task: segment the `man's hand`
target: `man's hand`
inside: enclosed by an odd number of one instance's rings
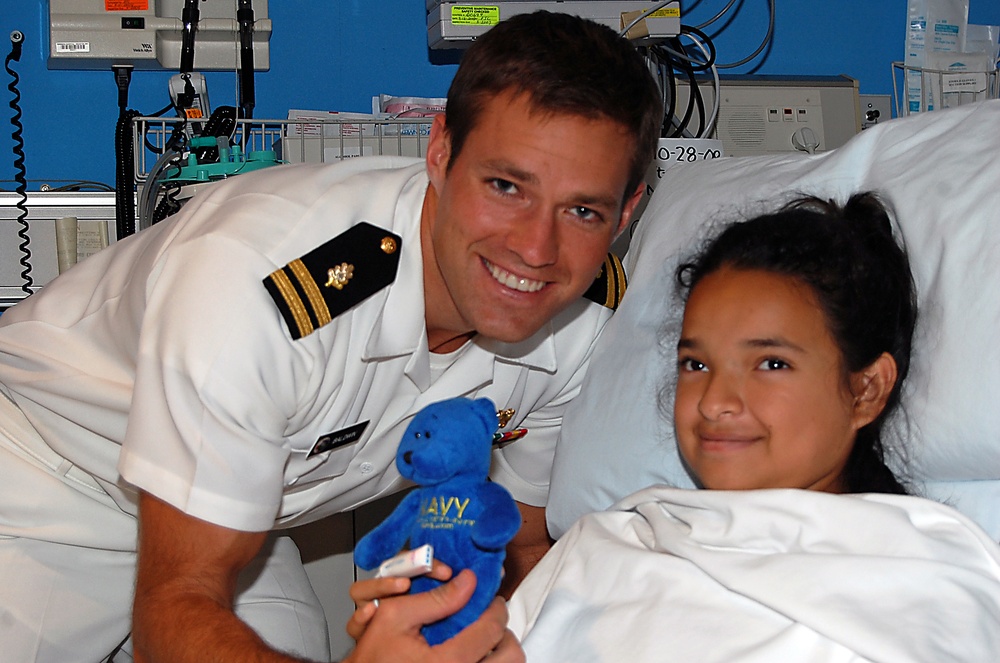
[[[144,492],[140,496],[138,565],[133,618],[134,655],[137,663],[202,663],[208,660],[218,663],[291,663],[301,661],[272,650],[232,612],[237,575],[261,549],[267,534],[236,531],[193,518]],[[431,649],[420,634],[420,627],[454,613],[467,603],[475,588],[475,575],[465,570],[445,585],[416,595],[388,596],[408,589],[408,581],[389,578],[362,584],[356,600],[363,602],[350,627],[360,638],[356,650],[345,660],[351,663],[365,663],[371,661],[472,663],[490,655],[491,663],[521,663],[525,658],[516,639],[506,628],[507,616],[505,604],[498,598],[476,622],[448,641]],[[431,571],[445,578],[452,572],[442,564]],[[370,601],[377,597],[381,602],[377,609]],[[371,610],[367,617],[358,614]]]
[[[478,620],[449,640],[434,647],[429,646],[419,632],[422,625],[437,621],[458,611],[471,598],[476,583],[474,573],[464,570],[449,582],[430,591],[416,594],[391,596],[398,591],[406,591],[410,581],[399,578],[387,578],[356,583],[351,594],[360,605],[348,625],[348,633],[359,639],[356,648],[343,663],[364,663],[391,660],[395,663],[444,662],[473,663],[489,656],[490,663],[522,663],[525,659],[519,644],[511,632],[506,629],[507,615],[504,600],[497,598]],[[378,606],[371,602],[374,598],[379,600]]]
[[[346,626],[346,631],[356,642],[360,640],[375,613],[379,600],[393,596],[397,596],[408,592],[411,584],[410,578],[402,577],[375,577],[353,582],[349,592],[356,605],[356,609]],[[442,581],[448,581],[452,575],[452,569],[435,558],[432,562],[432,569],[426,576]]]

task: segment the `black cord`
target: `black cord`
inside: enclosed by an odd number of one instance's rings
[[[28,211],[26,204],[27,198],[27,186],[25,162],[24,143],[22,136],[23,126],[20,121],[22,114],[19,103],[21,96],[17,88],[19,76],[11,67],[11,62],[20,60],[24,35],[18,29],[10,32],[11,50],[5,60],[5,69],[12,79],[7,87],[14,97],[8,104],[14,113],[10,121],[14,128],[12,132],[16,189],[18,216],[19,227],[17,234],[20,240],[18,247],[21,253],[19,260],[22,270],[20,274],[23,282],[21,288],[26,295],[32,294],[33,280],[31,275],[29,227],[27,219]]]
[[[704,98],[696,76],[695,70],[690,61],[684,61],[678,65],[687,78],[689,90],[689,99],[688,110],[683,123],[684,128],[689,125],[694,115],[692,108],[692,102],[696,106],[698,121],[699,122],[697,130],[689,130],[693,136],[700,136],[703,130],[707,117],[705,111]]]
[[[163,115],[168,111],[175,108],[173,102],[169,102],[166,106],[155,112],[150,115],[150,117],[159,117]]]
[[[114,658],[121,650],[125,644],[131,636],[131,632],[125,636],[125,637],[109,654],[106,658],[101,661],[101,663],[114,663]]]
[[[154,224],[178,212],[183,205],[176,198],[182,187],[179,185],[164,186],[164,194],[155,208],[150,222]]]
[[[96,181],[84,180],[49,180],[48,183],[61,182],[68,182],[59,186],[52,186],[47,190],[55,192],[63,192],[67,191],[76,192],[90,190],[104,192],[113,192],[115,188],[105,183]]]
[[[86,180],[51,180],[28,179],[26,183],[39,183],[43,186],[39,187],[41,191],[62,192],[70,191],[72,192],[92,190],[92,191],[111,192],[114,190],[112,186],[102,182]],[[13,180],[0,180],[0,184],[15,181]],[[0,186],[0,191],[9,192],[10,190]],[[56,183],[62,183],[57,186],[50,186]]]
[[[255,105],[253,37],[254,29],[254,14],[251,0],[237,0],[237,19],[239,28],[240,48],[239,103],[240,119],[252,119]]]
[[[668,137],[673,124],[677,106],[677,83],[672,64],[662,65],[666,73],[668,90],[670,97],[665,112],[663,125],[661,131],[661,137]]]
[[[182,43],[179,70],[181,74],[190,74],[194,69],[195,45],[195,37],[200,19],[199,0],[185,0],[182,12]]]
[[[693,34],[699,39],[709,52],[707,61],[702,62],[694,57],[688,61],[694,71],[708,71],[716,62],[716,51],[714,43],[706,34],[697,28],[690,26],[681,26],[681,34]]]
[[[132,133],[133,118],[141,116],[138,112],[128,109],[128,92],[133,66],[129,65],[114,65],[112,68],[118,90],[119,117],[116,126],[115,140],[116,168],[115,194],[116,198],[116,238],[120,240],[135,233],[135,208],[134,147]]]
[[[691,64],[685,59],[678,58],[673,54],[683,52],[683,47],[679,38],[673,38],[666,41],[665,47],[658,45],[654,47],[664,62],[664,66],[670,77],[671,85],[676,91],[674,75],[675,70],[679,71],[689,81],[689,92],[684,116],[675,124],[673,111],[666,121],[674,130],[666,129],[665,133],[667,138],[676,138],[681,137],[691,121],[696,105],[702,121],[704,120],[704,107]],[[675,101],[670,104],[675,113]]]

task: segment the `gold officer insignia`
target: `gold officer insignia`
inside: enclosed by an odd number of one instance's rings
[[[515,409],[509,408],[507,409],[497,410],[498,422],[498,428],[502,429],[506,427],[515,414]]]
[[[328,278],[324,286],[331,287],[341,290],[353,276],[354,270],[354,266],[345,262],[328,270]]]
[[[275,303],[293,340],[305,337],[392,283],[397,275],[401,238],[371,224],[361,222],[320,246],[276,270],[263,279],[263,285]],[[352,287],[345,288],[349,281]]]

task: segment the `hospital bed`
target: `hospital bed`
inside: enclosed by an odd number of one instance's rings
[[[739,662],[785,660],[836,661],[997,660],[1000,643],[1000,466],[1000,101],[988,101],[890,121],[869,128],[838,149],[817,155],[768,155],[678,165],[667,172],[642,215],[624,262],[630,281],[624,301],[600,338],[584,386],[565,417],[547,509],[551,534],[562,539],[512,600],[512,628],[525,639],[530,661],[690,660]],[[887,423],[888,463],[912,478],[914,491],[955,509],[883,496],[862,498],[766,491],[754,496],[646,487],[658,485],[694,488],[678,457],[670,419],[674,358],[683,305],[674,289],[674,270],[721,222],[755,215],[803,193],[839,199],[861,190],[877,190],[894,210],[898,232],[909,251],[920,307],[911,368],[898,414]],[[664,569],[681,557],[689,575],[671,575]],[[617,515],[587,516],[582,531],[579,517],[612,507]],[[730,595],[716,604],[707,598],[721,587]],[[590,547],[571,552],[585,538]]]

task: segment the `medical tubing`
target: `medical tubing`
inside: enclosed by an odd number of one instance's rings
[[[156,207],[157,194],[168,167],[177,165],[181,158],[181,152],[171,150],[160,156],[148,174],[145,183],[140,192],[138,208],[139,213],[138,226],[140,230],[144,229],[152,225],[155,221],[154,211]]]
[[[24,36],[20,31],[15,30],[10,33],[11,49],[5,60],[5,69],[12,79],[6,87],[14,95],[9,104],[14,113],[10,121],[14,128],[12,132],[15,176],[17,200],[15,204],[18,210],[17,220],[19,225],[17,235],[20,241],[18,247],[21,253],[19,260],[22,270],[20,274],[22,281],[21,289],[27,295],[32,294],[33,280],[31,276],[29,226],[27,220],[28,210],[26,205],[27,197],[27,185],[24,148],[24,142],[22,137],[23,127],[20,121],[22,114],[20,107],[20,94],[18,88],[19,76],[11,66],[11,62],[20,60]]]

